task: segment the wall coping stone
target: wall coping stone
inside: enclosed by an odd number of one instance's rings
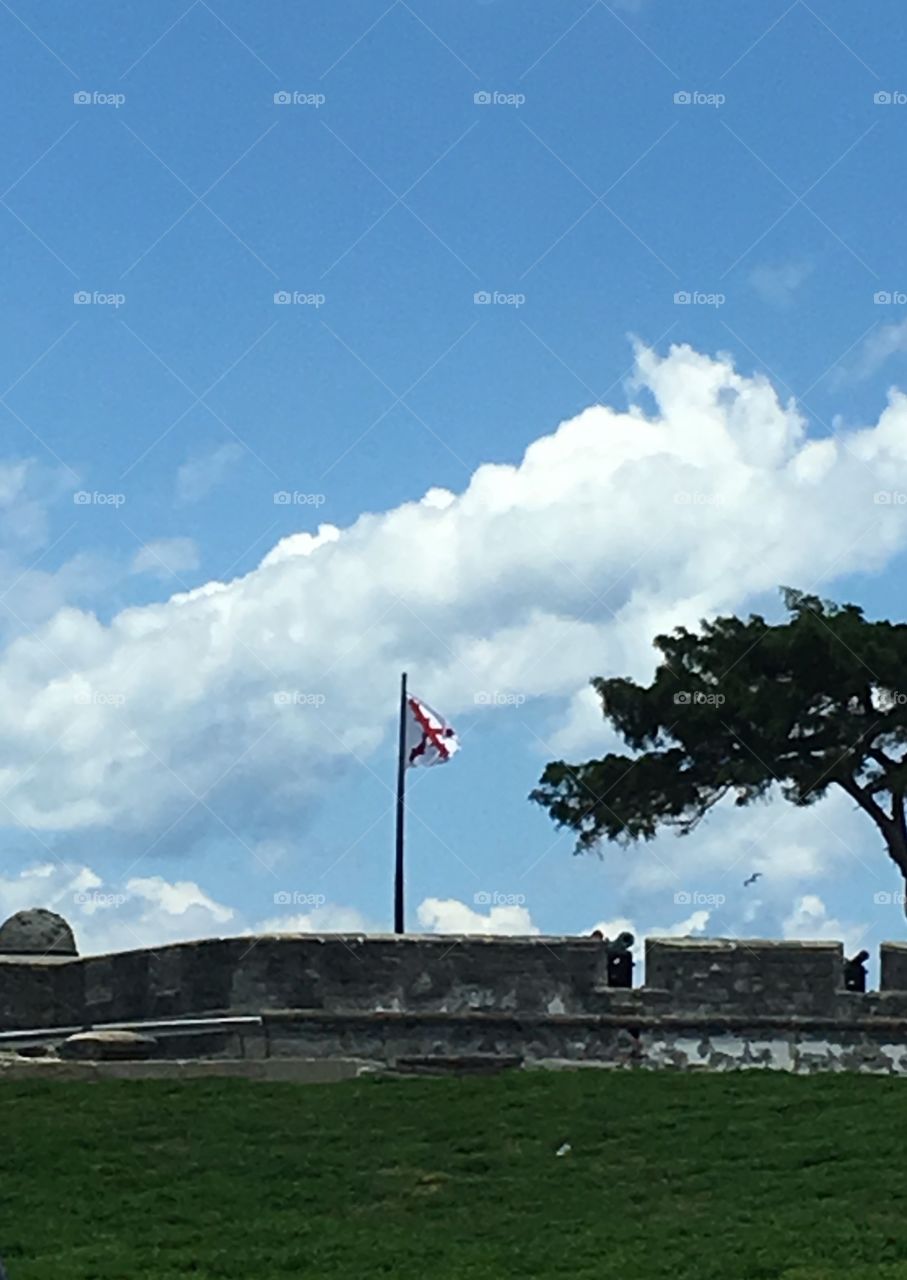
[[[287,932],[192,939],[170,942],[159,946],[71,956],[59,955],[0,954],[0,964],[39,965],[81,964],[138,955],[158,956],[178,948],[193,949],[228,943],[258,944],[269,941],[305,941],[311,943],[342,942],[346,945],[381,943],[405,947],[448,949],[453,945],[465,944],[478,947],[537,948],[555,945],[568,946],[579,951],[597,952],[603,948],[599,939],[573,935],[491,935],[460,933],[456,934],[367,934],[343,932],[293,933]],[[779,951],[807,950],[834,951],[842,948],[842,943],[828,940],[791,940],[650,936],[643,940],[647,947],[655,945],[669,949],[726,951],[763,949]],[[907,942],[882,942],[881,947],[907,950]]]
[[[265,1029],[309,1023],[320,1025],[346,1024],[365,1025],[383,1024],[400,1026],[438,1023],[485,1025],[580,1027],[626,1027],[656,1029],[690,1028],[702,1031],[751,1029],[856,1030],[907,1032],[907,1017],[885,1016],[758,1014],[683,1013],[653,1014],[642,1011],[598,1014],[523,1014],[477,1010],[457,1012],[425,1011],[332,1011],[288,1009],[262,1011],[261,1018]]]
[[[721,950],[725,951],[766,949],[771,950],[801,950],[838,951],[844,945],[840,942],[825,940],[799,940],[675,937],[654,936],[645,938],[647,946],[656,945],[660,947],[688,950]]]

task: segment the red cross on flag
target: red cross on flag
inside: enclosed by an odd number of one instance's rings
[[[407,708],[405,761],[406,767],[427,767],[447,762],[459,748],[459,742],[453,728],[435,711],[415,696],[409,695],[406,701]]]
[[[459,748],[459,743],[454,729],[434,710],[418,698],[408,693],[406,673],[402,673],[401,680],[397,768],[395,869],[394,878],[394,933],[400,936],[405,930],[404,891],[404,847],[405,783],[407,768],[424,767],[446,763]]]

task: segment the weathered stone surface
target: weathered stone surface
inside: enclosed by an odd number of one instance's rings
[[[607,984],[607,951],[596,939],[539,937],[283,935],[212,940],[89,958],[0,956],[0,1031],[59,1028],[58,1039],[77,1026],[164,1020],[173,1024],[156,1032],[155,1061],[248,1058],[251,1063],[311,1060],[366,1060],[383,1066],[404,1059],[525,1058],[631,1068],[853,1070],[907,1074],[907,945],[884,945],[882,992],[845,992],[841,944],[727,939],[650,939],[646,945],[646,986],[620,990]],[[179,1025],[179,1020],[214,1015],[256,1015],[248,1027]]]
[[[900,991],[907,992],[907,943],[899,942],[882,942],[880,949],[880,990],[885,991]]]
[[[153,1037],[129,1031],[107,1030],[94,1030],[74,1034],[63,1041],[59,1048],[59,1057],[67,1059],[106,1060],[143,1060],[153,1056],[157,1048],[157,1040]]]
[[[525,1058],[525,1066],[552,1061],[625,1068],[726,1071],[764,1068],[805,1074],[821,1070],[907,1075],[907,1020],[842,1015],[839,1019],[804,1016],[741,1015],[721,1016],[640,1014],[632,1020],[624,1015],[533,1015],[516,1017],[502,1013],[346,1013],[288,1011],[267,1016],[269,1052],[277,1058],[354,1056],[391,1064],[407,1059],[486,1059]],[[641,1005],[649,993],[636,992]]]
[[[650,938],[646,940],[646,986],[666,990],[688,1007],[697,1002],[728,1011],[778,1012],[816,1014],[831,1012],[843,987],[843,946],[835,942],[804,942],[751,939]]]
[[[397,1058],[392,1065],[395,1072],[404,1075],[420,1074],[425,1075],[492,1075],[519,1068],[523,1065],[523,1057],[519,1055],[476,1054],[456,1056],[443,1055],[405,1056]]]
[[[54,955],[77,956],[77,951],[73,931],[65,919],[56,913],[41,908],[18,911],[0,926],[0,953],[18,955]]]
[[[621,990],[607,985],[607,953],[595,939],[567,938],[326,936],[284,935],[184,943],[151,950],[42,963],[0,958],[0,1030],[224,1014],[250,1014],[286,1008],[339,1012],[375,1010],[452,1013],[481,1011],[532,1014],[594,1013],[638,1006],[640,988]],[[651,939],[646,945],[646,1012],[659,1000],[662,1011],[738,1014],[792,1013],[837,1017],[843,995],[843,953],[839,944],[724,940]],[[907,988],[900,997],[889,980],[886,998],[907,1008]],[[847,993],[850,1000],[865,1001],[866,1012],[876,997]]]

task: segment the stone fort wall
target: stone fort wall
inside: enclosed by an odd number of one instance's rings
[[[643,983],[629,990],[608,986],[606,951],[597,940],[572,937],[278,935],[207,940],[100,956],[0,957],[0,1032],[219,1015],[262,1014],[265,1054],[310,1057],[348,1056],[384,1061],[406,1054],[512,1054],[530,1059],[554,1059],[628,1065],[706,1066],[763,1065],[798,1070],[859,1068],[907,1074],[907,943],[882,944],[879,991],[859,994],[844,990],[841,943],[718,939],[647,939]]]

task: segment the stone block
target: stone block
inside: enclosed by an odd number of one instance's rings
[[[128,1061],[143,1060],[154,1056],[157,1049],[157,1040],[153,1037],[128,1031],[108,1030],[92,1030],[74,1034],[63,1041],[59,1047],[59,1056],[64,1059],[102,1061],[111,1060]]]

